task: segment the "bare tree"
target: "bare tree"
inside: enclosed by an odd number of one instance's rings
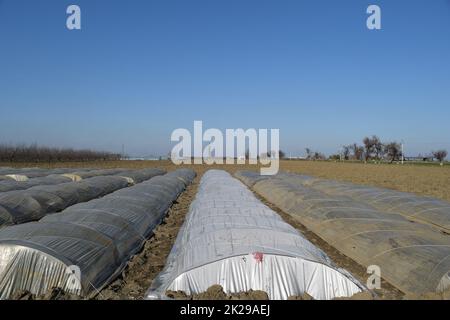
[[[384,150],[385,153],[388,157],[391,163],[394,161],[399,159],[401,155],[401,146],[399,143],[395,142],[392,142],[385,145]]]
[[[330,155],[328,159],[330,160],[339,161],[341,159],[341,155],[339,154],[332,154],[334,155]]]
[[[350,145],[347,145],[343,146],[343,154],[344,160],[349,160],[350,155],[351,147]]]
[[[383,144],[379,138],[375,135],[373,135],[371,139],[372,140],[373,150],[375,154],[376,159],[379,160],[383,155],[384,151]]]
[[[316,151],[315,153],[314,151],[313,159],[316,160],[324,160],[326,159],[325,155],[324,155],[321,153]]]
[[[383,154],[383,145],[380,139],[375,135],[371,136],[373,137],[365,137],[363,140],[364,147],[365,161],[367,161],[372,158],[379,159],[380,159]]]
[[[364,147],[364,151],[365,161],[368,161],[372,153],[372,143],[370,138],[369,137],[365,137],[363,140]]]
[[[447,151],[442,149],[442,150],[433,151],[432,153],[433,155],[441,164],[442,165],[444,161],[448,154]]]
[[[313,155],[312,152],[313,151],[309,148],[305,148],[306,154],[306,158],[309,160],[311,160]]]
[[[32,144],[28,146],[24,144],[10,145],[0,144],[0,161],[7,162],[47,162],[80,161],[97,161],[116,160],[120,160],[120,154],[116,154],[107,152],[87,150],[76,150],[68,148],[51,148],[43,146],[39,146],[36,144]]]
[[[355,143],[351,145],[350,148],[352,150],[354,159],[359,161],[363,160],[364,148],[364,147],[358,145],[358,144]]]
[[[264,157],[264,154],[261,155],[262,158],[272,158],[272,156],[275,157],[277,153],[277,152],[273,150],[268,152],[267,153],[266,157]],[[285,154],[281,149],[280,151],[279,149],[278,154],[279,159],[283,159],[285,158]]]

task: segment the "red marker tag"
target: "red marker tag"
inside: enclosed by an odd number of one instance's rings
[[[254,259],[258,262],[262,262],[263,260],[263,253],[259,252],[257,252],[253,253],[253,255]]]

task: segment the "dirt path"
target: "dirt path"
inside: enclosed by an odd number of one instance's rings
[[[135,300],[142,299],[150,286],[152,281],[164,267],[166,260],[175,241],[179,230],[184,221],[190,205],[196,194],[200,177],[198,175],[193,183],[184,191],[170,209],[162,224],[155,229],[154,234],[145,244],[141,252],[134,256],[120,277],[103,290],[96,298],[102,300],[106,299],[123,300]]]

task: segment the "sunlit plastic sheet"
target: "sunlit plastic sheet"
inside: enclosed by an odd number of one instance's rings
[[[68,176],[75,177],[79,179],[85,179],[93,177],[101,176],[118,175],[122,173],[130,172],[132,170],[120,168],[115,168],[113,169],[101,169],[89,171],[82,171],[84,170],[76,171],[72,170],[71,172],[68,172]]]
[[[42,177],[47,176],[53,174],[65,174],[74,171],[74,169],[66,168],[47,169],[39,168],[0,168],[0,175],[8,177],[15,180],[15,176],[20,177],[24,176],[30,179],[33,178]]]
[[[80,174],[87,178],[96,176],[119,175],[128,179],[130,184],[138,183],[148,179],[155,175],[154,172],[161,169],[125,170],[104,170],[86,169],[77,171],[76,174],[65,172],[70,169],[63,169],[63,172],[60,169],[48,170],[48,176],[39,177],[21,180],[17,178],[11,178],[6,180],[0,181],[0,192],[4,192],[18,190],[25,190],[35,186],[46,185],[54,185],[68,182],[79,181],[83,180]],[[70,172],[74,171],[72,168]]]
[[[362,290],[361,285],[347,272],[334,266],[325,253],[301,236],[299,232],[282,220],[279,215],[264,205],[240,182],[224,171],[210,170],[202,178],[198,192],[166,263],[166,268],[158,275],[146,295],[146,299],[165,299],[167,290],[176,291],[180,290],[188,294],[205,292],[211,285],[220,284],[228,294],[251,290],[265,290],[271,299],[283,299],[306,292],[317,299],[329,299],[342,296],[350,296]]]
[[[158,176],[134,186],[116,191],[102,198],[73,206],[59,213],[49,215],[37,222],[8,227],[0,230],[0,299],[7,299],[20,292],[27,291],[40,296],[53,288],[60,288],[67,292],[77,294],[87,298],[95,295],[121,272],[133,254],[141,248],[146,238],[161,221],[172,203],[185,188],[187,184],[177,177],[185,176],[184,171],[174,172],[169,175]],[[72,270],[79,270],[78,277],[71,276]]]
[[[149,168],[147,169],[133,170],[129,170],[118,173],[113,174],[119,176],[121,176],[127,178],[131,184],[134,184],[142,182],[151,178],[155,176],[165,174],[166,172],[165,170],[157,168]]]
[[[83,180],[79,182],[72,182],[55,185],[37,186],[25,190],[5,192],[0,194],[0,212],[8,212],[0,215],[0,227],[7,225],[24,223],[30,221],[38,220],[48,213],[60,211],[70,206],[79,202],[83,202],[100,197],[119,189],[127,187],[129,185],[127,180],[121,177],[109,176],[105,177],[96,177]]]
[[[334,192],[324,192],[311,186],[315,184],[315,178],[283,173],[257,182],[253,185],[253,189],[269,201],[299,221],[309,229],[355,261],[365,266],[376,265],[380,267],[382,276],[391,283],[407,294],[422,294],[446,290],[450,284],[449,278],[450,264],[450,240],[449,235],[429,224],[407,218],[404,214],[382,209],[366,199],[347,196],[336,187]],[[325,182],[321,185],[325,190]]]
[[[25,190],[30,188],[34,186],[43,185],[52,185],[69,182],[73,180],[60,174],[53,174],[48,176],[29,179],[22,181],[18,181],[15,179],[7,179],[0,181],[0,192],[5,192],[17,190]]]
[[[58,212],[74,204],[91,200],[102,196],[135,183],[147,180],[158,175],[165,174],[163,169],[148,169],[120,172],[125,176],[109,176],[88,178],[78,182],[65,183],[56,185],[38,186],[21,191],[13,191],[0,194],[0,227],[6,225],[17,224],[40,219],[45,215],[52,212]]]
[[[445,201],[430,197],[416,195],[414,194],[381,188],[323,179],[312,178],[305,176],[300,176],[297,178],[303,184],[331,195],[338,195],[347,196],[355,200],[366,202],[383,211],[399,213],[409,218],[430,224],[440,228],[446,232],[450,232],[450,203]]]
[[[235,176],[249,187],[252,187],[256,182],[264,180],[269,178],[269,176],[265,175],[261,175],[257,172],[253,171],[236,171]]]
[[[28,177],[24,175],[14,174],[10,174],[8,175],[2,176],[1,175],[0,180],[6,180],[20,182],[24,182],[29,180],[29,178]]]
[[[177,169],[179,170],[169,172],[166,176],[167,177],[173,177],[181,180],[186,183],[190,183],[195,177],[196,175],[195,171],[194,171],[190,169]]]

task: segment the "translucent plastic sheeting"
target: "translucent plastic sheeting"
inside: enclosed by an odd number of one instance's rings
[[[53,174],[48,176],[29,179],[27,179],[24,181],[19,181],[16,179],[12,179],[0,181],[0,192],[5,192],[17,190],[25,190],[30,188],[34,186],[43,185],[52,185],[69,182],[73,180],[68,177],[58,174]]]
[[[100,197],[119,189],[129,186],[128,181],[121,177],[109,177],[96,177],[77,182],[72,182],[55,185],[38,186],[25,190],[5,192],[0,194],[0,226],[16,224],[37,220],[49,213],[60,211],[70,206],[79,202],[83,202]]]
[[[101,169],[89,171],[85,171],[81,170],[82,171],[76,171],[72,170],[71,172],[68,172],[68,176],[73,177],[71,178],[75,177],[78,180],[85,179],[93,177],[102,176],[116,175],[120,175],[122,173],[126,173],[132,171],[128,169],[119,168],[115,169]]]
[[[115,175],[127,178],[131,184],[139,183],[149,179],[157,175],[161,175],[166,173],[166,171],[161,169],[155,168],[149,168],[147,169],[133,170],[129,170],[121,172],[117,174],[117,172]]]
[[[53,185],[36,186],[25,190],[0,193],[0,227],[6,225],[17,224],[40,219],[45,215],[52,212],[57,212],[77,203],[91,200],[105,195],[112,192],[130,186],[130,179],[122,176],[105,176],[85,179],[79,182],[72,182]],[[165,171],[160,169],[145,169],[131,172],[122,172],[133,178],[133,185],[135,180],[140,182],[165,173]]]
[[[450,203],[438,199],[382,188],[359,185],[356,185],[351,183],[335,181],[323,179],[318,179],[305,176],[298,176],[294,178],[303,184],[331,195],[338,195],[347,196],[355,200],[365,202],[383,211],[399,213],[408,218],[431,224],[447,232],[450,232]]]
[[[1,180],[6,180],[18,182],[24,182],[29,180],[29,178],[27,176],[23,175],[14,174],[10,174],[2,177],[5,178]]]
[[[299,232],[282,220],[280,216],[263,204],[240,182],[224,171],[210,170],[202,177],[198,192],[166,263],[166,267],[157,277],[146,295],[146,299],[164,299],[168,290],[176,291],[180,290],[188,294],[194,294],[206,291],[211,285],[220,284],[228,294],[251,290],[264,290],[271,299],[286,299],[290,296],[302,294],[306,292],[317,299],[331,299],[335,297],[350,296],[362,290],[362,286],[347,272],[334,266],[326,254],[302,237]]]
[[[196,177],[196,175],[195,171],[188,169],[177,169],[179,170],[169,172],[166,176],[167,177],[173,177],[179,179],[188,184]]]
[[[158,176],[131,187],[119,190],[104,197],[70,207],[62,212],[49,215],[37,222],[7,227],[0,230],[0,299],[7,299],[20,292],[27,291],[40,296],[53,288],[60,288],[69,293],[73,293],[87,298],[95,295],[121,272],[129,260],[142,246],[146,238],[161,221],[172,203],[185,188],[187,184],[177,177],[186,177],[185,169],[163,176]]]
[[[18,181],[10,179],[11,180],[0,181],[0,192],[4,192],[18,190],[25,190],[35,186],[50,185],[54,185],[69,182],[83,180],[80,176],[73,174],[52,174],[48,176],[29,179],[25,181]],[[135,170],[128,170],[124,171],[120,169],[118,174],[116,169],[112,171],[98,170],[85,171],[87,177],[115,175],[125,177],[130,184],[138,183],[149,179],[157,174],[162,174],[166,172],[162,170],[154,168],[149,169]]]
[[[251,187],[257,182],[269,178],[269,176],[265,175],[261,175],[257,172],[251,171],[237,171],[235,174],[236,177],[247,185],[247,186]]]
[[[449,235],[430,225],[409,219],[405,215],[388,210],[384,210],[363,199],[357,200],[338,191],[326,193],[310,186],[315,184],[313,178],[284,173],[253,183],[253,189],[269,201],[296,219],[312,231],[342,252],[357,262],[365,266],[376,265],[380,267],[382,276],[391,283],[407,294],[420,294],[445,290],[450,284],[449,278],[450,264],[450,240]],[[241,172],[236,176],[249,176]]]
[[[72,172],[75,169],[65,168],[48,169],[38,168],[0,168],[0,175],[5,176],[9,176],[10,178],[15,180],[15,176],[16,177],[24,176],[28,178],[34,178],[47,176],[53,174],[63,174]]]

